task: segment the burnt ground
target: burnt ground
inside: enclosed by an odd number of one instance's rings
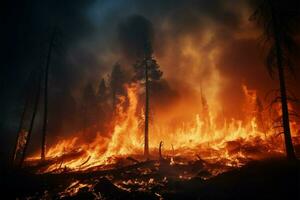
[[[168,199],[300,199],[300,165],[299,161],[295,162],[290,162],[283,160],[267,160],[263,161],[250,163],[242,168],[226,172],[208,180],[203,182],[200,180],[195,179],[185,182],[180,183],[174,187],[173,192],[167,192],[164,196]]]
[[[254,161],[249,163],[243,167],[233,169],[208,179],[203,178],[207,172],[200,170],[193,178],[189,179],[178,178],[172,174],[174,170],[176,174],[182,169],[177,166],[170,166],[166,164],[161,164],[158,168],[153,160],[145,163],[136,164],[136,166],[102,172],[72,173],[48,174],[38,175],[28,172],[28,169],[24,170],[2,170],[1,181],[1,186],[2,190],[1,199],[24,199],[28,198],[35,199],[130,199],[218,199],[300,199],[300,161],[291,162],[284,159],[271,159],[273,160]],[[202,164],[192,165],[193,170],[201,168]],[[145,166],[149,172],[145,174]],[[185,170],[189,166],[184,166]]]

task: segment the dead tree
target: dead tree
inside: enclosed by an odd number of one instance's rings
[[[55,42],[57,35],[57,27],[55,27],[51,35],[50,40],[49,46],[47,54],[47,58],[46,62],[44,82],[44,110],[43,125],[42,134],[41,153],[41,159],[42,161],[45,160],[46,142],[47,129],[48,117],[48,84],[49,70],[51,59],[52,52],[55,44]]]
[[[14,145],[13,151],[11,159],[11,164],[14,165],[16,160],[18,147],[19,142],[21,135],[20,136],[22,130],[25,123],[26,113],[27,113],[31,98],[33,94],[33,86],[32,84],[34,76],[34,69],[30,74],[28,81],[28,84],[25,84],[29,87],[25,87],[26,94],[25,95],[25,102],[22,111],[21,116],[17,133],[16,139]]]
[[[22,167],[23,163],[25,159],[26,152],[28,148],[29,143],[33,129],[36,116],[36,115],[38,108],[39,101],[40,97],[41,84],[42,74],[42,70],[40,70],[40,72],[38,74],[38,78],[36,86],[35,97],[33,111],[31,118],[29,127],[28,134],[26,138],[26,140],[24,148],[21,154],[21,158],[20,162],[19,167]]]
[[[254,20],[263,26],[263,34],[265,39],[265,43],[269,45],[268,56],[267,54],[266,64],[272,77],[275,68],[278,73],[281,109],[282,115],[281,121],[283,128],[284,138],[287,157],[290,159],[296,159],[296,158],[292,141],[289,121],[288,99],[285,76],[286,76],[286,70],[293,70],[292,61],[292,56],[293,52],[296,48],[296,43],[294,39],[294,31],[299,21],[299,4],[297,1],[293,1],[263,0],[250,19]]]
[[[117,103],[117,95],[121,94],[122,92],[122,88],[125,81],[125,79],[123,71],[121,69],[121,65],[118,63],[116,63],[113,67],[110,78],[110,86],[112,98],[112,106],[113,114],[114,114]]]

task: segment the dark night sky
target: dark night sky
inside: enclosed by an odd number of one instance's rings
[[[136,14],[143,15],[153,23],[156,36],[154,47],[157,59],[161,63],[165,78],[170,81],[171,86],[175,87],[178,82],[183,82],[188,86],[194,87],[194,83],[201,79],[201,84],[213,89],[216,79],[221,86],[218,91],[209,93],[207,97],[222,97],[219,104],[226,105],[227,112],[237,113],[241,111],[234,109],[239,102],[241,94],[241,84],[245,82],[251,89],[257,89],[262,96],[276,85],[276,81],[270,78],[264,66],[263,53],[257,41],[261,31],[248,19],[253,9],[248,0],[236,1],[208,0],[166,0],[162,1],[120,0],[30,0],[18,1],[14,0],[6,3],[4,7],[4,17],[1,46],[3,50],[1,62],[1,96],[0,100],[1,112],[0,118],[1,138],[1,156],[7,154],[11,147],[16,131],[23,102],[25,82],[33,68],[43,64],[51,31],[56,23],[60,28],[61,34],[59,41],[59,47],[52,59],[50,82],[52,99],[60,99],[61,104],[68,101],[71,97],[77,100],[83,85],[89,82],[97,85],[100,78],[110,71],[112,66],[115,62],[124,60],[124,55],[118,37],[118,24],[131,15]],[[299,97],[300,90],[296,85],[300,73],[298,68],[295,73],[297,77],[289,79],[289,85]],[[190,59],[193,59],[193,50],[202,55],[199,61],[190,63]],[[185,64],[190,64],[190,67],[181,67]],[[186,49],[187,54],[183,53],[182,49]],[[238,103],[232,105],[233,100]]]

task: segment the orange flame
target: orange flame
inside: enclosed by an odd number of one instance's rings
[[[183,156],[192,159],[197,155],[206,160],[210,161],[226,160],[228,166],[240,166],[244,164],[240,159],[253,158],[259,158],[265,155],[274,155],[283,153],[282,138],[273,136],[271,128],[265,133],[258,130],[257,120],[254,113],[256,97],[256,92],[248,90],[246,86],[242,86],[246,97],[246,109],[249,111],[248,116],[249,119],[245,122],[233,119],[229,121],[224,120],[224,124],[221,128],[217,128],[216,123],[216,119],[209,114],[209,127],[207,128],[207,121],[203,120],[198,113],[193,120],[188,123],[183,123],[180,128],[176,129],[158,124],[152,124],[150,128],[150,151],[152,155],[156,155],[158,150],[158,145],[162,140],[164,143],[164,154],[171,157],[171,164],[175,163],[174,156]],[[121,97],[121,102],[117,107],[117,114],[114,127],[110,137],[103,137],[99,132],[93,142],[89,144],[79,142],[79,138],[75,137],[67,140],[63,140],[48,149],[46,157],[50,160],[61,159],[61,162],[56,162],[43,172],[50,172],[59,169],[67,168],[71,170],[86,170],[96,166],[111,164],[117,161],[113,158],[142,154],[143,148],[143,133],[139,127],[139,120],[142,114],[138,109],[138,95],[139,85],[135,84],[127,85],[127,96],[129,104],[126,110],[124,104],[127,97]],[[38,159],[36,156],[28,159],[29,160]],[[74,156],[68,156],[72,152]]]

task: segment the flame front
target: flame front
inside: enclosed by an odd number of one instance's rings
[[[254,105],[256,100],[256,92],[248,90],[246,86],[242,86],[246,99],[245,108],[247,112],[247,117],[244,121],[232,119],[229,121],[224,120],[221,126],[217,127],[217,115],[206,108],[205,114],[201,113],[197,114],[191,122],[187,123],[183,123],[178,127],[170,127],[159,124],[152,123],[150,127],[150,132],[149,143],[151,155],[154,157],[158,156],[158,148],[161,141],[164,143],[163,156],[171,158],[171,165],[176,162],[175,157],[184,157],[190,159],[194,159],[199,156],[204,160],[214,162],[222,162],[228,166],[241,166],[247,161],[253,159],[260,159],[266,157],[280,155],[284,153],[282,137],[274,134],[271,126],[271,122],[264,120],[265,126],[260,132],[257,122],[257,118],[256,109]],[[58,169],[79,170],[92,170],[93,167],[107,165],[118,162],[118,158],[133,156],[138,156],[143,154],[144,136],[140,125],[143,118],[143,112],[138,109],[138,97],[139,85],[135,84],[126,86],[127,92],[127,97],[120,97],[120,103],[117,107],[117,113],[110,136],[103,137],[99,132],[92,143],[85,143],[80,141],[80,132],[77,137],[60,141],[55,145],[49,148],[46,155],[48,160],[53,160],[56,162],[41,172],[54,172]],[[293,136],[299,138],[296,134],[297,123],[292,122],[293,132]],[[38,156],[34,156],[26,160],[33,160],[38,159]]]

